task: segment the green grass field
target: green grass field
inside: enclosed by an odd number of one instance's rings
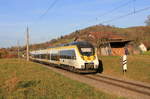
[[[137,80],[139,81],[146,82],[150,83],[150,55],[146,54],[147,55],[140,55],[128,56],[127,59],[128,63],[127,61],[128,70],[125,76],[128,79]],[[116,56],[104,56],[99,58],[103,61],[103,69],[104,67],[103,73],[106,74],[119,77],[121,78],[125,77],[123,75],[121,62],[120,61],[120,57]]]
[[[31,62],[27,62],[23,60],[11,59],[0,59],[0,99],[122,99],[122,98],[114,96],[115,95],[109,95],[105,93],[98,91],[92,87],[89,86],[85,84],[77,82],[67,78],[44,67],[43,68],[41,64],[39,64]]]

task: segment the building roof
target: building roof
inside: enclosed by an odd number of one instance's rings
[[[89,34],[92,38],[97,39],[106,39],[110,42],[125,42],[130,41],[132,40],[128,40],[124,35],[112,33],[108,33],[98,32],[90,32]]]

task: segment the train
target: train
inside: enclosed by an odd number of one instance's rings
[[[42,63],[51,64],[52,64],[58,67],[70,70],[75,72],[82,73],[96,73],[98,69],[99,65],[99,62],[96,49],[93,45],[88,42],[82,41],[78,42],[74,42],[61,45],[53,47],[50,47],[45,49],[30,51],[30,60],[31,60]]]

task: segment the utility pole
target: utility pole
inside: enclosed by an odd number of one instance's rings
[[[27,25],[26,38],[26,56],[28,62],[29,60],[29,30]]]

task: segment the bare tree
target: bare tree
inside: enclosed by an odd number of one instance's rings
[[[147,20],[145,22],[147,26],[150,26],[150,14],[147,18]]]

